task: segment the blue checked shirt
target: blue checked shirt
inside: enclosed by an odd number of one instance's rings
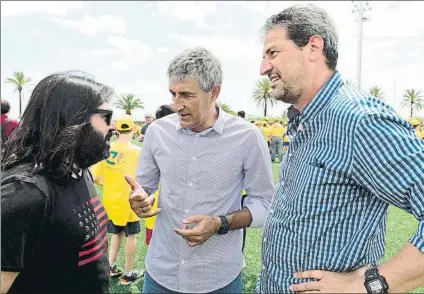
[[[384,255],[386,218],[389,204],[399,207],[415,216],[419,222],[418,230],[410,239],[411,243],[424,253],[424,142],[417,138],[411,125],[396,114],[395,110],[380,101],[357,89],[344,84],[337,71],[304,110],[290,121],[288,131],[291,144],[281,166],[279,182],[265,225],[262,252],[263,267],[259,277],[257,291],[269,293],[289,293],[290,284],[308,281],[294,278],[294,272],[315,269],[342,272],[352,271],[367,264],[376,263]]]

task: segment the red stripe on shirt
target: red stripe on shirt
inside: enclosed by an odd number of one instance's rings
[[[94,208],[94,212],[97,212],[99,210],[103,207],[102,203],[98,203],[100,204],[95,207]]]
[[[108,218],[104,219],[99,225],[100,229],[101,228],[105,225],[107,224],[108,220]]]
[[[104,234],[102,239],[99,244],[92,248],[84,251],[79,252],[79,257],[83,257],[83,256],[87,255],[96,251],[103,246],[104,243],[107,242],[108,239],[106,234]]]
[[[97,201],[100,200],[99,196],[95,196],[97,197],[92,198],[89,200],[91,204],[93,204]]]
[[[107,249],[107,246],[105,246],[99,253],[92,257],[88,259],[83,260],[78,262],[78,266],[80,266],[84,265],[88,263],[90,263],[98,259],[104,254]]]
[[[103,212],[97,215],[97,219],[100,221],[102,217],[106,215],[106,211],[104,209]]]

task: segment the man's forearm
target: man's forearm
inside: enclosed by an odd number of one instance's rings
[[[408,242],[401,250],[400,252],[389,260],[378,267],[380,275],[384,276],[389,286],[389,293],[405,293],[424,285],[424,253],[410,243]]]
[[[249,209],[245,206],[244,208],[227,216],[227,217],[229,224],[229,230],[236,230],[246,228],[250,226],[252,222],[252,216]]]

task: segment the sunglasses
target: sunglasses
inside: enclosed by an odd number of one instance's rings
[[[108,126],[110,125],[113,113],[113,111],[111,110],[99,109],[97,109],[92,113],[96,114],[96,113],[101,115],[101,116],[104,120]]]

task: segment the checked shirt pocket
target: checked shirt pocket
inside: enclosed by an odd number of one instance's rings
[[[345,174],[343,172],[337,171],[329,167],[325,164],[316,159],[311,162],[307,164],[310,172],[313,185],[330,185],[345,184],[349,184],[353,181]]]
[[[349,196],[351,192],[357,185],[348,175],[330,168],[322,163],[313,162],[309,163],[304,163],[303,169],[305,175],[308,175],[305,185],[303,186],[302,197],[305,201],[304,206],[302,205],[305,209],[311,209],[317,212],[323,212],[335,209],[344,205],[351,200]]]

